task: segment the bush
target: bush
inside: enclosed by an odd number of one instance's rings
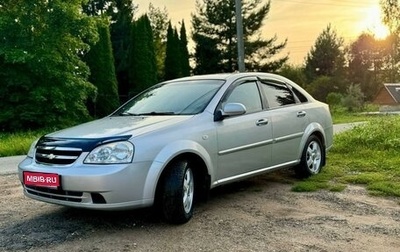
[[[336,107],[341,106],[343,97],[343,95],[339,93],[333,92],[331,93],[329,93],[326,98],[326,102],[333,108]]]
[[[364,95],[359,84],[353,84],[348,87],[347,92],[342,101],[343,107],[344,105],[347,109],[347,110],[351,112],[356,111],[360,111],[363,109],[364,101]]]

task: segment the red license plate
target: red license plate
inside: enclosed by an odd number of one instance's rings
[[[60,186],[60,177],[58,174],[46,173],[29,172],[25,172],[23,173],[24,179],[24,184],[27,185],[42,187],[56,187]]]

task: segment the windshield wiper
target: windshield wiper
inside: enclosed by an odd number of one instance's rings
[[[175,112],[163,112],[151,111],[153,112],[141,113],[135,113],[127,112],[123,112],[118,115],[122,116],[139,116],[156,115],[175,115]]]
[[[119,114],[117,115],[119,116],[137,116],[138,114],[127,112],[123,112]]]
[[[140,113],[138,114],[139,116],[148,115],[175,115],[175,112],[163,112],[151,111],[153,112],[144,113]]]

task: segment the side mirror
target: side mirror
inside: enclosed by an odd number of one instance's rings
[[[232,116],[236,116],[241,115],[246,113],[246,109],[244,105],[240,103],[226,103],[228,104],[224,105],[222,109],[217,111],[214,117],[214,121],[220,121],[224,119],[226,117]]]

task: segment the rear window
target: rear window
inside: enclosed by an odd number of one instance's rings
[[[269,108],[275,108],[288,105],[295,104],[296,102],[295,98],[293,94],[289,88],[284,84],[266,82],[262,82],[261,87],[262,85],[262,91],[267,100]]]

